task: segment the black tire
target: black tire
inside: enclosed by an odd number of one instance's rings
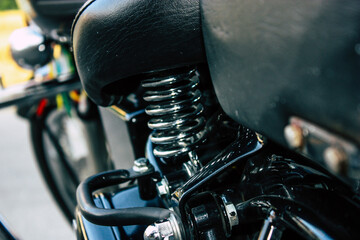
[[[58,132],[55,127],[59,127],[59,122],[49,122],[54,114],[59,114],[65,117],[67,113],[61,112],[53,107],[48,107],[40,117],[34,115],[30,120],[30,133],[32,145],[36,160],[43,178],[54,199],[57,203],[69,223],[72,224],[76,205],[76,189],[79,183],[78,177],[76,173],[69,162],[69,160],[63,150],[59,141],[61,132],[60,128]],[[50,149],[56,156],[49,154]]]

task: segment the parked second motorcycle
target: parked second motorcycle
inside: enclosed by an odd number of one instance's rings
[[[107,149],[102,126],[96,106],[90,101],[81,87],[71,51],[70,38],[70,31],[72,20],[78,10],[85,1],[79,1],[64,3],[62,7],[51,10],[49,6],[38,1],[17,0],[19,8],[27,15],[29,25],[14,31],[9,39],[11,54],[16,63],[23,68],[33,71],[33,77],[28,81],[3,88],[0,92],[0,108],[11,106],[16,106],[18,115],[29,121],[30,139],[36,162],[51,193],[69,223],[72,224],[76,203],[75,192],[80,181],[93,174],[113,168]]]

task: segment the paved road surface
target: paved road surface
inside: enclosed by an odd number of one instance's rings
[[[52,239],[54,240],[67,239],[76,239],[69,224],[66,223],[64,218],[59,211],[40,176],[31,151],[28,135],[28,125],[26,121],[17,117],[13,108],[0,110],[0,214],[4,217],[20,239],[27,240]]]

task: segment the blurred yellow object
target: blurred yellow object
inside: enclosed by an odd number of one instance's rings
[[[8,41],[9,37],[14,30],[20,28],[27,26],[26,16],[22,11],[18,10],[10,10],[6,11],[0,12],[0,77],[2,77],[2,81],[3,87],[7,87],[15,84],[27,81],[33,76],[33,72],[30,70],[26,70],[17,65],[15,61],[12,58],[10,50],[10,46]]]
[[[53,56],[55,59],[60,58],[61,54],[61,46],[57,44],[57,45],[54,46],[53,52]]]
[[[61,94],[57,94],[56,97],[57,108],[59,109],[59,110],[63,108],[64,104],[63,98]]]
[[[76,102],[79,102],[80,100],[80,95],[77,91],[73,90],[74,91],[70,91],[69,95],[72,100]]]

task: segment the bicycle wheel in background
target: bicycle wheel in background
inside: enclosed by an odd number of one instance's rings
[[[90,113],[75,111],[77,105],[72,105],[71,110],[64,108],[58,109],[53,103],[44,108],[40,115],[38,110],[30,119],[30,130],[32,146],[34,151],[36,161],[43,177],[52,195],[70,224],[74,218],[74,213],[76,205],[76,189],[79,183],[87,177],[96,173],[112,169],[112,164],[106,147],[106,143],[100,119],[97,110],[92,109]]]

